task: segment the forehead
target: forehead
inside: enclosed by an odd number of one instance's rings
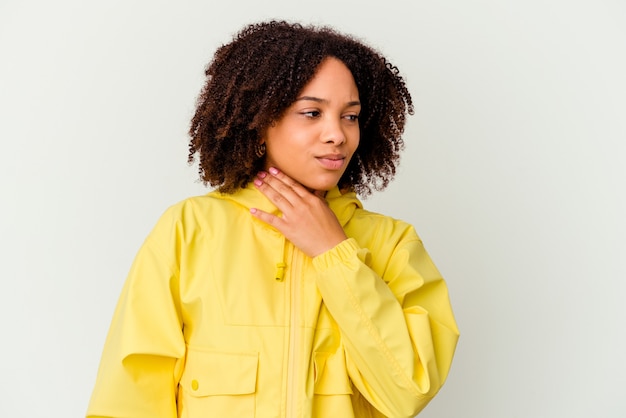
[[[315,73],[311,79],[303,88],[300,95],[306,94],[309,92],[318,91],[331,96],[348,96],[353,99],[358,98],[358,90],[352,74],[346,65],[340,60],[333,57],[328,57],[323,60],[317,68]]]

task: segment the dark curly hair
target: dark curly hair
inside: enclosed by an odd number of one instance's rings
[[[338,185],[364,195],[386,187],[395,174],[400,152],[404,145],[402,138],[406,113],[413,114],[412,99],[398,70],[376,51],[353,37],[339,33],[332,28],[308,26],[282,21],[270,21],[250,25],[241,30],[231,42],[220,47],[206,69],[206,82],[197,101],[197,108],[191,122],[188,163],[193,163],[195,155],[199,154],[199,174],[204,183],[219,188],[220,192],[231,193],[247,185],[263,167],[264,160],[256,156],[255,149],[263,132],[297,99],[299,93],[312,78],[321,62],[328,57],[335,57],[346,65],[354,77],[362,107],[359,119],[360,143]]]

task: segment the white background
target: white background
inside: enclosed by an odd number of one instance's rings
[[[626,312],[623,301],[626,290],[625,244],[626,228],[626,4],[618,0],[352,1],[158,1],[0,0],[0,246],[1,278],[0,417],[83,417],[114,305],[135,252],[164,209],[184,197],[207,192],[196,180],[196,168],[186,165],[188,124],[203,80],[203,70],[215,50],[245,24],[270,17],[329,24],[361,38],[385,53],[404,75],[416,103],[416,115],[409,119],[405,152],[398,177],[388,190],[365,201],[366,207],[413,222],[447,281],[462,334],[449,381],[419,418],[626,417]]]

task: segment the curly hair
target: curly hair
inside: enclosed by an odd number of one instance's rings
[[[399,70],[376,51],[353,37],[339,33],[332,28],[309,26],[281,21],[268,21],[249,25],[240,31],[231,42],[219,47],[205,71],[206,82],[198,98],[195,114],[191,120],[188,162],[193,163],[198,153],[200,180],[227,194],[247,185],[263,167],[264,159],[257,156],[255,150],[262,134],[297,98],[299,93],[314,76],[321,62],[328,57],[334,57],[343,62],[351,72],[357,87],[362,107],[359,119],[360,143],[338,185],[341,189],[348,188],[364,196],[386,187],[395,174],[400,152],[404,146],[402,138],[406,114],[413,114],[412,99]]]

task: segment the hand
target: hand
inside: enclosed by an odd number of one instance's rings
[[[282,212],[282,217],[278,217],[255,208],[250,209],[253,216],[277,229],[293,244],[310,257],[314,257],[332,248],[347,238],[338,220],[321,195],[312,193],[300,184],[275,168],[271,167],[268,172],[260,172],[254,182],[255,186]]]

